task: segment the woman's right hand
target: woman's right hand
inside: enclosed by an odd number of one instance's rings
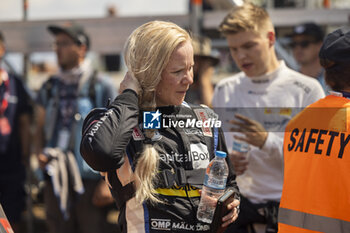
[[[128,71],[124,77],[124,78],[120,84],[120,86],[119,90],[120,94],[123,93],[124,90],[129,89],[135,91],[138,95],[140,90],[140,85],[138,81],[130,71]]]

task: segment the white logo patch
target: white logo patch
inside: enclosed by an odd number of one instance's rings
[[[194,109],[194,111],[198,119],[203,122],[209,121],[209,119],[210,119],[206,110],[200,109]],[[211,128],[206,126],[203,123],[202,129],[204,136],[208,136],[210,137],[214,136],[212,134]]]
[[[193,170],[194,169],[206,168],[208,166],[210,159],[210,158],[207,146],[205,144],[199,143],[197,144],[191,144],[190,146],[191,154],[191,158],[193,166]]]

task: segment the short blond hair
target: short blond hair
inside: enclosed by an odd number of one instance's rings
[[[233,34],[240,32],[248,31],[252,31],[262,35],[270,31],[274,32],[274,28],[271,20],[266,10],[262,8],[251,3],[247,3],[241,6],[234,7],[224,19],[221,23],[219,27],[219,31],[224,35]]]

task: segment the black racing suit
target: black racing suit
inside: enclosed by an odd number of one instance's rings
[[[92,111],[84,122],[83,137],[81,144],[81,154],[88,164],[97,171],[107,172],[107,180],[112,188],[112,193],[120,209],[119,222],[122,232],[209,232],[209,225],[201,222],[195,217],[200,198],[198,189],[202,187],[206,167],[214,155],[214,146],[218,150],[227,151],[224,141],[223,133],[219,130],[217,143],[215,143],[215,130],[209,127],[182,127],[171,123],[177,122],[188,119],[204,120],[208,118],[213,118],[216,114],[208,108],[200,107],[190,107],[185,103],[180,106],[159,107],[158,109],[162,115],[161,119],[166,122],[167,126],[157,130],[155,136],[150,140],[145,139],[142,127],[142,115],[138,107],[138,98],[135,92],[131,90],[126,90],[114,100],[104,112]],[[131,175],[146,142],[152,144],[159,154],[160,158],[158,174],[155,180],[156,191],[163,203],[152,204],[145,201],[143,205],[137,205],[134,198],[135,186]],[[229,159],[225,159],[229,166],[229,173],[227,181],[227,187],[233,187],[236,191],[238,199],[238,190],[232,165]]]

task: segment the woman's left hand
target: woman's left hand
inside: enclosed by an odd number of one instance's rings
[[[228,204],[227,207],[228,210],[231,210],[227,215],[222,218],[223,223],[222,226],[222,227],[226,227],[230,224],[234,222],[238,217],[240,201],[236,199],[234,199],[234,201]]]

